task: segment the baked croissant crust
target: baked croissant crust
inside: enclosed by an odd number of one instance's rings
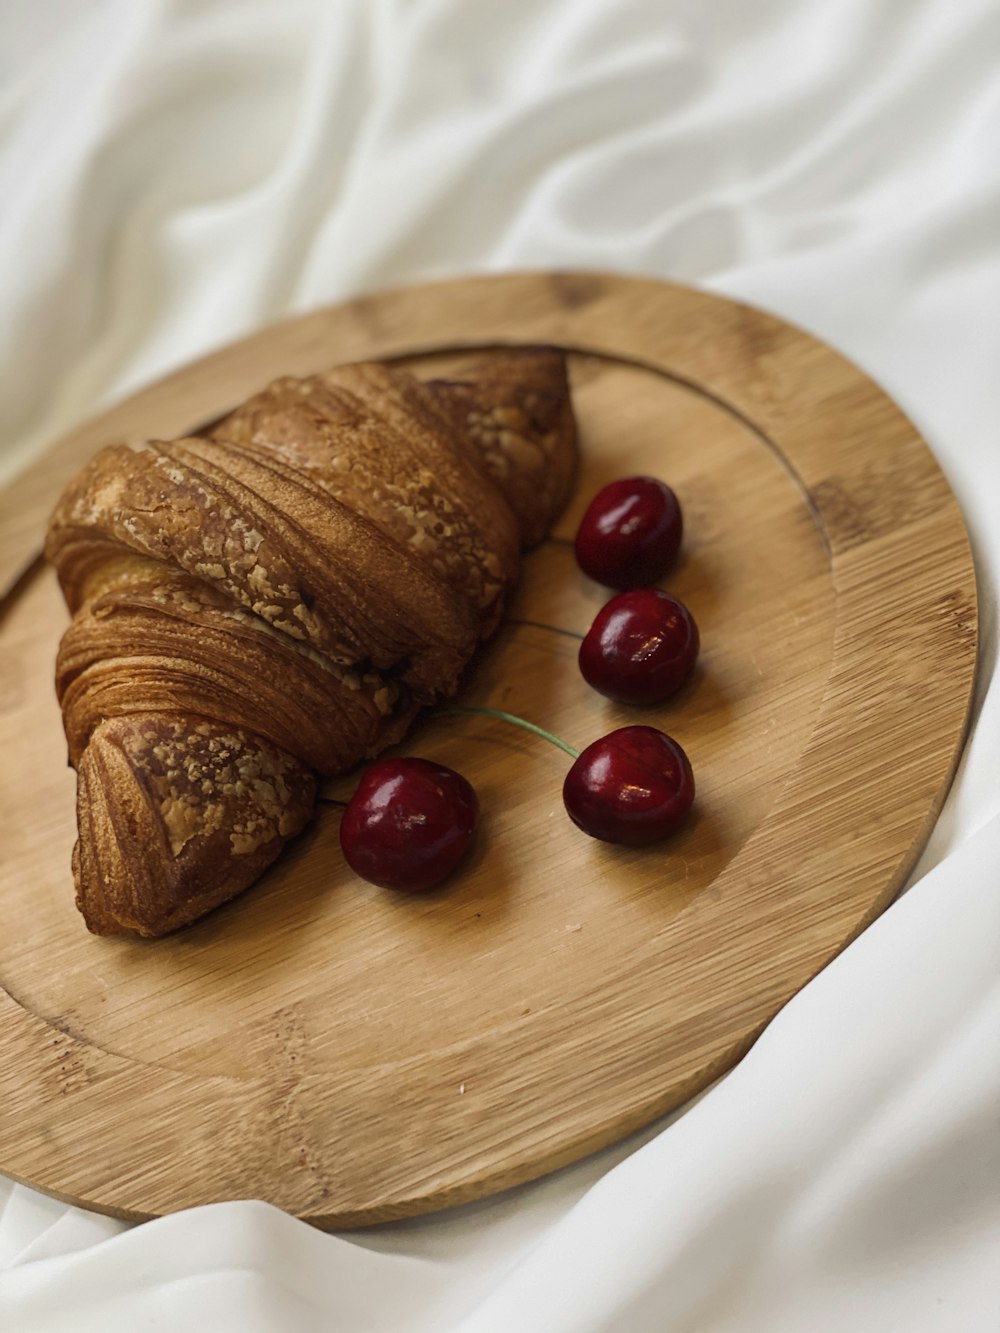
[[[317,779],[344,772],[402,738],[418,710],[452,696],[479,643],[496,628],[517,576],[520,550],[542,538],[567,500],[576,462],[576,435],[563,355],[546,347],[471,355],[445,378],[424,380],[382,363],[357,363],[306,378],[280,378],[201,436],[103,448],[68,486],[50,521],[46,547],[73,618],[58,649],[56,680],[71,764],[77,769],[78,841],[72,858],[78,905],[92,932],[160,936],[188,923],[251,885],[313,815]]]

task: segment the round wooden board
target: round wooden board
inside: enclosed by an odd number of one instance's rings
[[[0,626],[0,916],[0,1170],[69,1201],[135,1219],[221,1199],[259,1197],[326,1228],[362,1224],[437,1209],[531,1179],[611,1142],[681,1102],[732,1065],[779,1008],[892,900],[924,841],[948,786],[962,741],[975,664],[976,592],[965,528],[944,478],[912,425],[871,381],[825,345],[773,318],[714,296],[660,283],[588,274],[485,277],[380,294],[275,326],[174,374],[73,433],[0,499],[0,578],[7,594]],[[570,538],[588,496],[612,476],[648,471],[672,481],[687,513],[685,557],[668,584],[694,609],[704,646],[696,680],[671,705],[640,714],[602,701],[577,676],[575,640],[554,630],[584,631],[607,594],[578,575],[566,540],[552,540],[527,557],[512,617],[482,658],[465,698],[521,712],[581,745],[613,726],[641,719],[666,728],[689,750],[700,790],[691,826],[671,844],[638,852],[587,840],[563,815],[560,792],[567,759],[542,741],[479,717],[426,721],[404,747],[461,768],[478,787],[485,816],[473,863],[444,891],[416,899],[381,892],[346,873],[337,844],[338,811],[330,806],[255,889],[194,927],[159,943],[90,937],[72,903],[73,788],[51,683],[54,651],[67,619],[50,572],[21,569],[38,552],[46,516],[64,482],[97,446],[113,438],[180,435],[221,414],[278,373],[308,373],[339,361],[383,356],[443,365],[456,348],[522,340],[568,347],[584,457],[579,486],[556,537]]]

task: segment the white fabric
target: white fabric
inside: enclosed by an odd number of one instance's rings
[[[972,533],[981,583],[983,651],[973,730],[958,781],[908,893],[787,1006],[736,1070],[672,1123],[537,1185],[436,1218],[332,1238],[258,1203],[225,1203],[130,1229],[0,1181],[0,1328],[16,1333],[158,1329],[377,1333],[995,1333],[1000,1326],[1000,780],[1000,691],[995,674],[1000,536],[1000,16],[996,0],[348,0],[0,0],[0,365],[0,466],[8,475],[55,434],[136,385],[272,318],[377,286],[470,270],[552,266],[622,269],[695,282],[753,301],[814,330],[852,356],[892,392],[926,433],[960,498]]]

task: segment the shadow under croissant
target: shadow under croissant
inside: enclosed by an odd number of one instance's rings
[[[324,914],[329,896],[340,888],[351,873],[342,860],[335,828],[321,817],[326,806],[317,805],[318,814],[300,834],[288,842],[277,859],[250,888],[179,931],[158,940],[139,940],[131,936],[128,941],[146,947],[183,952],[188,963],[201,956],[208,970],[214,966],[216,940],[237,932],[247,960],[257,967],[281,967],[296,951],[297,939],[303,938],[309,926]]]

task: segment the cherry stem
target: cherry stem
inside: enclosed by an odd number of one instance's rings
[[[580,752],[546,730],[513,714],[488,707],[474,706],[456,706],[438,709],[439,713],[447,715],[484,715],[516,725],[539,736],[556,746],[575,759],[579,757]]]
[[[528,619],[516,618],[509,618],[507,623],[542,629],[580,641],[584,638],[583,634],[564,628]]]

